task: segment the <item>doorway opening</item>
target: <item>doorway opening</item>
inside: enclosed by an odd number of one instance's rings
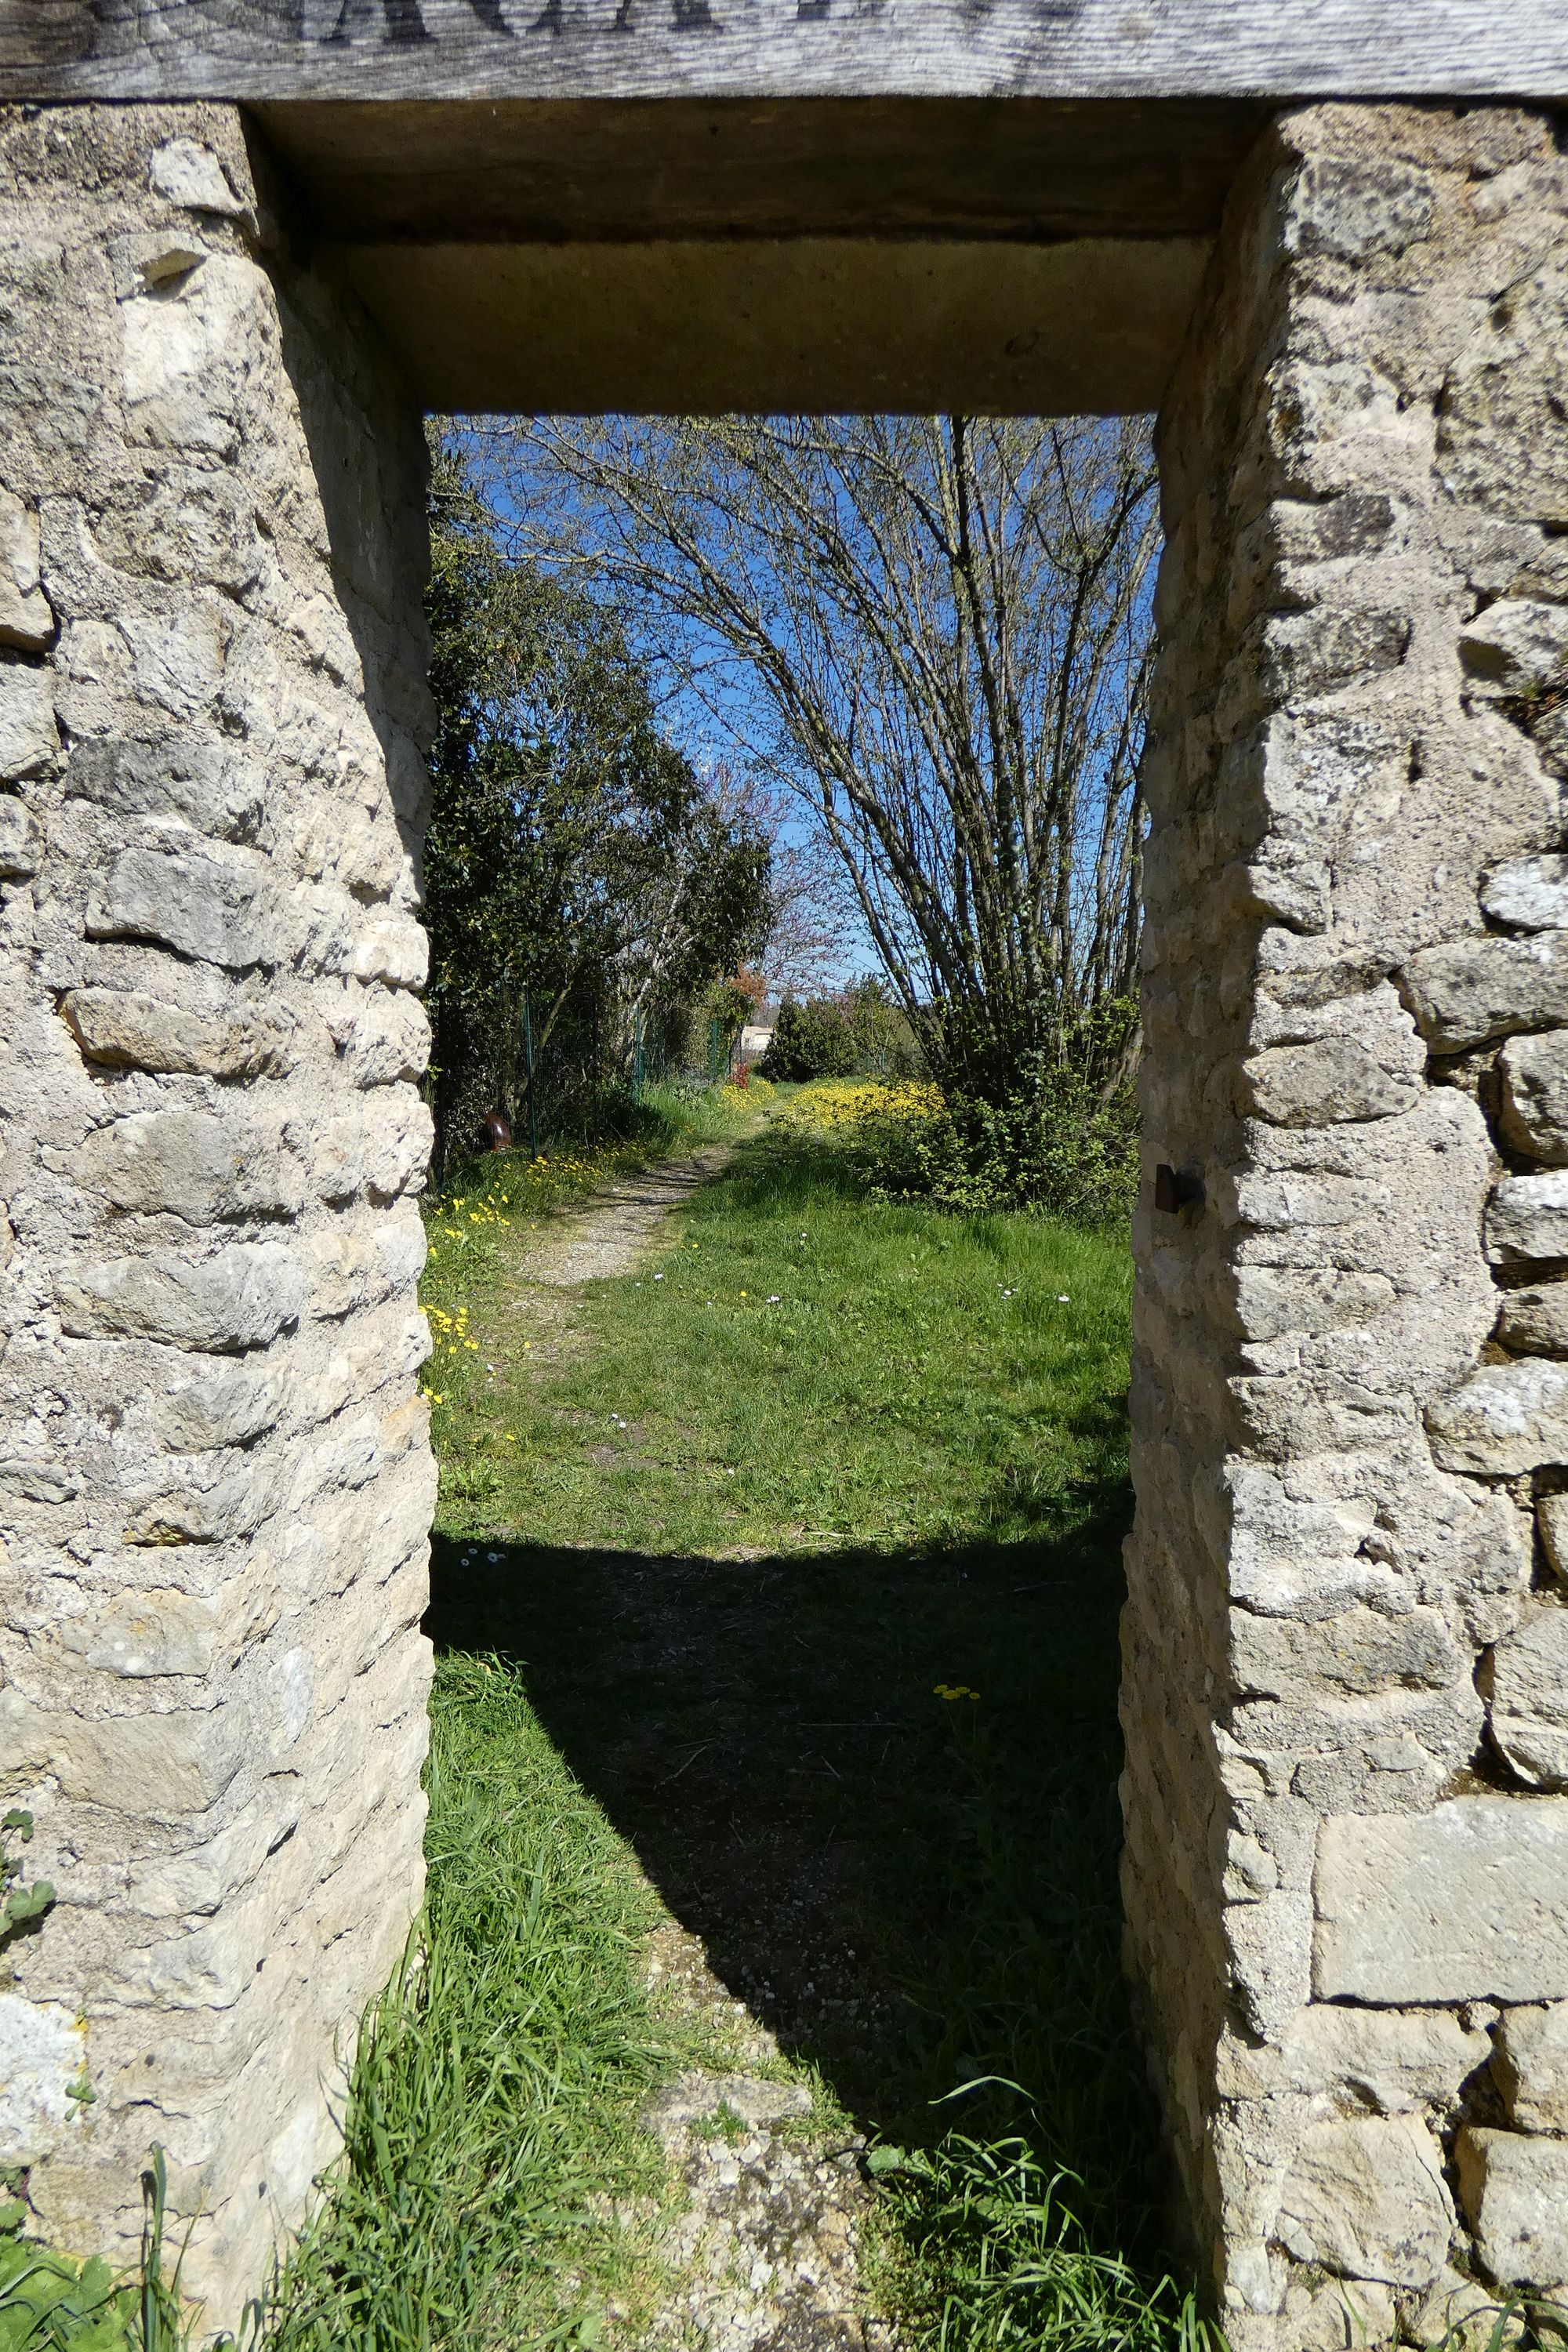
[[[437,1648],[428,1988],[376,2036],[376,2066],[423,2077],[432,2037],[465,2053],[419,2113],[421,2161],[467,2222],[460,2257],[481,2310],[585,2342],[1081,2344],[1084,2326],[1157,2345],[1195,2324],[1163,2242],[1163,2157],[1120,1969],[1116,1705],[1120,1542],[1130,1520],[1125,1421],[1131,1031],[1121,1027],[1136,949],[1139,748],[1154,532],[1152,467],[1142,425],[898,417],[522,428],[455,426],[436,436],[433,616],[440,722],[426,878],[443,1169],[425,1292],[437,1346],[426,1377],[442,1473],[428,1625]],[[717,614],[631,585],[608,538],[627,510],[613,479],[594,512],[572,455],[604,449],[698,492],[729,536]],[[749,671],[743,637],[770,593],[787,683]],[[812,507],[797,543],[738,504],[740,485]],[[306,2258],[352,2273],[360,2218],[351,2210]],[[426,2232],[430,2305],[450,2295],[458,2247]],[[676,922],[690,933],[686,961],[656,961]],[[762,1056],[744,1055],[745,975]],[[899,897],[903,847],[928,869]],[[984,708],[991,659],[1005,708]]]

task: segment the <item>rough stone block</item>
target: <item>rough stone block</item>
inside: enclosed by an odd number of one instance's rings
[[[54,631],[54,614],[40,585],[38,516],[10,491],[0,488],[0,643],[36,652],[47,646]]]
[[[1568,1789],[1568,1607],[1537,1605],[1516,1631],[1495,1646],[1482,1685],[1489,1698],[1489,1723],[1494,1744],[1512,1771],[1530,1787],[1549,1790]]]
[[[1479,2257],[1487,2273],[1503,2286],[1531,2286],[1550,2290],[1568,2282],[1568,2142],[1479,2127],[1468,2127],[1459,2135],[1455,2150],[1461,2205],[1475,2232]]]
[[[1537,1501],[1536,1520],[1548,1564],[1561,1583],[1568,1585],[1568,1494],[1559,1492],[1542,1495]]]
[[[1466,2080],[1489,2062],[1492,2046],[1486,2032],[1467,2027],[1446,2010],[1382,2011],[1313,2002],[1289,2021],[1276,2043],[1247,2044],[1230,2034],[1221,2042],[1216,2086],[1224,2098],[1260,2098],[1293,2094],[1316,2100],[1333,2099],[1351,2108],[1390,2116],[1453,2106]]]
[[[1439,1054],[1459,1053],[1503,1036],[1568,1022],[1568,932],[1544,931],[1528,939],[1480,936],[1424,949],[1409,960],[1399,977],[1422,1035]]]
[[[1239,1608],[1231,1616],[1231,1671],[1237,1688],[1247,1694],[1297,1695],[1314,1686],[1363,1695],[1396,1687],[1447,1687],[1464,1671],[1464,1664],[1446,1619],[1435,1610],[1417,1608],[1397,1615],[1357,1606],[1308,1623],[1286,1617],[1265,1617]]]
[[[80,1614],[63,1618],[53,1632],[59,1647],[94,1669],[129,1677],[206,1676],[233,1647],[234,1628],[227,1627],[210,1603],[174,1590],[153,1586],[123,1594],[100,1597]]]
[[[227,216],[242,215],[247,207],[235,194],[217,157],[203,143],[190,137],[178,137],[163,142],[153,153],[148,172],[152,189],[182,208]]]
[[[1568,1997],[1568,1799],[1476,1794],[1449,1799],[1426,1814],[1353,1815],[1325,1820],[1319,1832],[1315,1874],[1314,1991],[1320,2000],[1350,2000],[1393,2007],[1472,2000],[1533,2001]]]
[[[1459,654],[1470,692],[1517,698],[1552,686],[1568,668],[1568,605],[1507,599],[1494,604],[1459,633]]]
[[[57,2004],[32,2002],[11,1991],[0,1992],[0,2162],[15,2167],[38,2161],[82,2128],[82,2108],[68,2094],[79,2083],[88,2056],[85,2022]]]
[[[1426,1418],[1435,1461],[1447,1469],[1492,1475],[1510,1475],[1551,1464],[1568,1463],[1568,1365],[1532,1356],[1521,1361],[1483,1365],[1457,1389],[1429,1403]]]
[[[89,898],[85,924],[89,938],[144,938],[175,949],[177,952],[238,971],[266,961],[268,943],[264,911],[269,878],[267,862],[255,853],[205,844],[186,848],[131,847],[120,855],[102,888]]]
[[[1479,896],[1483,910],[1496,921],[1530,932],[1568,929],[1568,857],[1553,854],[1510,861],[1495,869],[1483,883]]]
[[[1310,2126],[1285,2184],[1276,2230],[1280,2243],[1298,2259],[1346,2277],[1376,2281],[1405,2288],[1425,2289],[1435,2280],[1446,2257],[1454,2216],[1442,2169],[1442,2150],[1424,2123],[1411,2115],[1397,2117],[1329,2121]]]
[[[1568,1032],[1559,1031],[1511,1039],[1502,1051],[1499,1065],[1502,1087],[1500,1125],[1504,1139],[1519,1151],[1552,1165],[1568,1165]]]
[[[42,772],[58,750],[51,677],[46,671],[11,663],[0,664],[0,782],[19,782]]]
[[[162,1340],[180,1348],[214,1352],[242,1351],[268,1345],[280,1330],[298,1320],[306,1297],[303,1271],[295,1255],[284,1244],[235,1244],[201,1261],[163,1254],[83,1264],[61,1276],[56,1289],[63,1327],[76,1337],[116,1334]]]
[[[1568,2136],[1568,2002],[1506,2009],[1498,2026],[1494,2071],[1510,2120],[1521,2131]]]
[[[42,855],[42,838],[39,827],[22,802],[12,793],[0,793],[0,879],[26,879],[37,872]]]
[[[1358,1039],[1342,1038],[1268,1049],[1243,1065],[1243,1103],[1257,1116],[1287,1127],[1310,1127],[1387,1118],[1414,1108],[1422,1091],[1419,1082],[1406,1074],[1390,1072]]]
[[[61,1013],[86,1058],[112,1066],[132,1066],[153,1072],[241,1077],[285,1074],[294,1062],[295,1022],[285,1007],[250,1003],[211,1012],[189,1009],[143,992],[87,987],[68,991],[60,1003]]]
[[[1568,1257],[1568,1170],[1542,1174],[1505,1178],[1498,1184],[1488,1208],[1486,1229],[1488,1255],[1493,1264],[1509,1265],[1545,1262]]]
[[[284,1149],[276,1129],[270,1135],[253,1116],[170,1109],[132,1113],[94,1131],[74,1158],[79,1181],[124,1213],[169,1213],[194,1225],[208,1225],[222,1220],[291,1213],[300,1203],[300,1179],[297,1161]]]
[[[1494,2289],[1446,2265],[1429,2292],[1405,2315],[1403,2338],[1431,2352],[1518,2352],[1524,2340],[1523,2326],[1517,2321],[1503,2326],[1500,2334],[1498,2293]]]
[[[289,1399],[291,1383],[288,1365],[265,1359],[256,1365],[240,1360],[192,1370],[184,1357],[169,1390],[146,1401],[145,1419],[162,1450],[190,1454],[216,1447],[247,1444],[275,1425]]]
[[[1280,242],[1287,252],[1306,258],[1325,257],[1356,262],[1379,254],[1396,254],[1428,236],[1436,196],[1431,174],[1398,160],[1315,155],[1302,165],[1286,197]]]
[[[1505,1345],[1521,1352],[1552,1356],[1568,1356],[1568,1281],[1532,1285],[1502,1293],[1497,1336]]]

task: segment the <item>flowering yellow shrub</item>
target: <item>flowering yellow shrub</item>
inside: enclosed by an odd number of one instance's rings
[[[892,1081],[858,1078],[819,1081],[801,1092],[779,1114],[780,1123],[808,1129],[828,1130],[857,1128],[870,1120],[926,1121],[941,1118],[944,1105],[939,1088],[930,1081],[910,1079]]]

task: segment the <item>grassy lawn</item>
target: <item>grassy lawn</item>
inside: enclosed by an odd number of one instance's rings
[[[1116,1627],[1124,1524],[1127,1260],[1122,1244],[1019,1215],[958,1217],[870,1202],[805,1105],[766,1125],[736,1103],[709,1117],[739,1140],[731,1167],[669,1224],[662,1254],[589,1289],[574,1347],[563,1350],[518,1267],[551,1204],[504,1160],[436,1216],[428,1296],[444,1340],[427,1372],[444,1475],[430,1625],[438,1647],[426,1952],[361,2053],[345,2186],[290,2274],[273,2340],[298,2346],[636,2345],[658,2294],[659,2165],[635,2116],[650,2084],[696,2057],[724,2063],[714,2028],[659,2006],[641,1962],[650,1929],[673,1913],[832,2112],[868,2135],[881,2194],[869,2274],[911,2344],[1141,2351],[1201,2340],[1163,2271],[1156,2128],[1118,1969]]]

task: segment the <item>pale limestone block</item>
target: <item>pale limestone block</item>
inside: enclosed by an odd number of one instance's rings
[[[129,1903],[139,1914],[156,1918],[213,1915],[253,1883],[279,1842],[298,1825],[301,1792],[295,1789],[255,1799],[221,1832],[183,1853],[136,1864],[130,1871],[127,1890]]]
[[[204,1111],[170,1110],[132,1113],[95,1130],[73,1157],[78,1181],[124,1213],[169,1213],[195,1226],[247,1215],[291,1214],[300,1204],[300,1174],[296,1159],[283,1149],[279,1134],[243,1112],[222,1116]]]
[[[161,448],[191,450],[229,460],[240,444],[241,424],[263,375],[276,330],[270,289],[260,268],[240,256],[214,253],[187,275],[164,282],[118,306],[121,340],[121,386],[130,440]]]
[[[423,927],[415,919],[388,911],[361,925],[353,942],[346,969],[358,980],[367,982],[378,981],[394,989],[423,989],[428,975],[428,940]]]
[[[24,880],[36,873],[42,858],[42,835],[38,824],[19,798],[10,793],[0,793],[0,879]]]
[[[1385,1185],[1366,1177],[1249,1171],[1235,1177],[1222,1172],[1213,1188],[1215,1207],[1226,1223],[1241,1223],[1266,1231],[1288,1231],[1299,1227],[1338,1227],[1351,1225],[1387,1209],[1393,1199]]]
[[[147,939],[173,948],[180,953],[237,971],[267,960],[268,944],[266,908],[270,878],[268,862],[255,852],[194,840],[189,846],[132,846],[121,854],[101,888],[90,897],[85,919],[89,938]]]
[[[1415,1108],[1423,1090],[1414,1078],[1389,1071],[1365,1045],[1352,1038],[1270,1047],[1242,1065],[1243,1108],[1274,1123],[1294,1127],[1312,1127],[1386,1118]]]
[[[1502,1084],[1500,1123],[1504,1139],[1521,1153],[1553,1165],[1568,1165],[1568,1032],[1558,1031],[1512,1039],[1504,1048],[1498,1063]]]
[[[1226,1906],[1222,1918],[1232,1984],[1250,2029],[1266,2036],[1277,2032],[1310,1997],[1313,1919],[1311,1897],[1303,1893],[1283,1889],[1248,1902]]]
[[[1568,605],[1505,598],[1489,608],[1462,630],[1458,643],[1469,692],[1516,698],[1553,685],[1568,667]]]
[[[1317,1337],[1334,1331],[1364,1328],[1394,1301],[1394,1285],[1386,1275],[1331,1269],[1298,1269],[1242,1265],[1231,1271],[1229,1281],[1236,1328],[1250,1341],[1267,1341],[1294,1333]]]
[[[1470,2126],[1460,2132],[1455,2149],[1461,2206],[1474,2231],[1480,2260],[1488,2274],[1503,2285],[1526,2285],[1550,2290],[1568,2282],[1568,2141]]]
[[[225,740],[211,740],[193,728],[180,726],[164,734],[154,746],[91,737],[72,742],[67,775],[70,793],[112,812],[121,821],[140,814],[155,822],[168,845],[178,846],[183,836],[242,844],[252,842],[266,822],[266,801],[254,761],[247,762]]]
[[[182,1709],[152,1715],[86,1718],[57,1715],[48,1718],[49,1763],[62,1790],[69,1797],[126,1813],[169,1821],[205,1811],[222,1797],[246,1765],[251,1748],[249,1727],[241,1709],[232,1705],[217,1709]]]
[[[66,992],[59,1008],[83,1055],[90,1060],[156,1072],[238,1077],[285,1074],[293,1065],[296,1023],[286,1007],[250,1003],[218,1012],[191,1010],[144,992],[87,986]]]
[[[1314,2287],[1295,2277],[1288,2287],[1281,2315],[1289,2343],[1301,2352],[1364,2352],[1367,2347],[1393,2342],[1395,2334],[1396,2315],[1394,2290],[1381,2282],[1342,2279]],[[1230,2352],[1247,2352],[1245,2346],[1234,2345]]]
[[[45,647],[54,632],[54,614],[40,584],[38,515],[8,490],[0,488],[0,643],[36,652]]]
[[[341,1216],[304,1235],[299,1252],[307,1270],[309,1311],[312,1317],[333,1319],[412,1288],[424,1268],[427,1246],[423,1223],[412,1200],[402,1200],[374,1218],[362,1213]]]
[[[58,2004],[32,2002],[11,1990],[0,1992],[0,2164],[24,2166],[47,2157],[81,2126],[81,2107],[68,2096],[70,2088],[80,2082],[88,2057],[86,2022]]]
[[[58,749],[51,679],[48,672],[8,662],[0,664],[0,782],[16,782],[39,774],[53,760]]]
[[[1446,2265],[1429,2292],[1405,2317],[1406,2338],[1427,2352],[1515,2352],[1525,2337],[1523,2321],[1516,2318],[1498,2332],[1499,2300],[1496,2290]]]
[[[1483,2000],[1532,2001],[1568,1996],[1568,1799],[1474,1794],[1446,1800],[1426,1814],[1351,1815],[1325,1820],[1320,1831],[1315,1874],[1314,1992],[1320,2000],[1349,1999],[1385,2006]]]
[[[1568,1366],[1537,1356],[1521,1361],[1482,1365],[1456,1390],[1434,1400],[1427,1407],[1426,1423],[1435,1460],[1445,1469],[1496,1475],[1508,1475],[1568,1460]]]
[[[423,1186],[433,1141],[434,1127],[431,1110],[412,1087],[382,1089],[366,1098],[361,1117],[360,1162],[365,1185],[373,1195],[387,1201]]]
[[[123,232],[108,239],[106,249],[111,270],[116,299],[121,302],[138,294],[171,285],[199,265],[213,248],[190,233],[164,226],[152,229]]]
[[[277,1424],[290,1394],[290,1370],[284,1364],[265,1362],[258,1368],[237,1360],[192,1371],[184,1359],[168,1391],[148,1397],[142,1418],[161,1450],[190,1454],[215,1447],[247,1444]]]
[[[1545,854],[1510,862],[1495,869],[1484,881],[1480,893],[1481,908],[1493,919],[1530,932],[1568,929],[1568,857],[1556,854]]]
[[[1246,1694],[1289,1695],[1315,1685],[1357,1695],[1410,1686],[1447,1687],[1468,1668],[1444,1617],[1435,1610],[1418,1607],[1395,1615],[1361,1605],[1308,1623],[1291,1618],[1258,1615],[1242,1607],[1233,1611],[1230,1622],[1230,1665],[1236,1687]]]
[[[78,1265],[57,1282],[57,1297],[64,1328],[74,1336],[89,1337],[109,1333],[163,1340],[178,1347],[211,1352],[242,1351],[267,1345],[279,1331],[299,1319],[305,1299],[305,1275],[295,1255],[284,1244],[233,1244],[209,1258],[195,1261],[162,1255]]]
[[[1526,1264],[1568,1257],[1568,1171],[1554,1170],[1543,1174],[1504,1178],[1495,1189],[1488,1209],[1486,1224],[1487,1254],[1493,1265]]]
[[[1568,1356],[1568,1281],[1531,1285],[1501,1293],[1498,1336],[1505,1345],[1521,1352],[1553,1356]]]
[[[130,1677],[207,1676],[230,1648],[226,1624],[209,1602],[170,1589],[154,1587],[116,1595],[95,1596],[83,1614],[61,1618],[52,1631],[58,1646],[94,1669]]]
[[[1548,1563],[1562,1584],[1568,1585],[1568,1492],[1542,1495],[1537,1501],[1536,1519]]]
[[[1419,2290],[1431,2285],[1446,2258],[1455,2215],[1442,2172],[1442,2151],[1424,2123],[1412,2115],[1389,2118],[1342,2119],[1313,2124],[1305,2134],[1284,2189],[1277,2226],[1278,2240],[1298,2261],[1314,2263],[1342,2276]]]
[[[130,655],[132,685],[138,699],[184,723],[210,717],[222,691],[232,623],[216,599],[209,606],[150,615],[124,613],[118,625]]]
[[[1321,2100],[1327,2096],[1352,2114],[1370,2110],[1386,2116],[1454,2107],[1463,2084],[1489,2060],[1492,2045],[1486,2032],[1464,2025],[1449,2010],[1384,2011],[1313,2002],[1289,2022],[1277,2044],[1247,2044],[1232,2034],[1222,2039],[1216,2084],[1223,2097],[1260,2098],[1289,2093]]]
[[[1504,2011],[1499,2025],[1494,2071],[1510,2120],[1521,2131],[1568,2136],[1568,2003],[1515,2007]]]
[[[1436,185],[1430,173],[1394,159],[1317,155],[1303,163],[1283,198],[1279,244],[1286,253],[1307,259],[1321,256],[1349,262],[1375,255],[1399,253],[1431,234]]]
[[[153,152],[149,168],[150,184],[155,192],[182,208],[238,217],[247,211],[247,205],[235,193],[216,153],[195,138],[182,136],[166,141]]]
[[[166,1458],[158,1474],[127,1484],[122,1511],[121,1540],[132,1546],[226,1542],[253,1534],[283,1503],[291,1479],[288,1465],[266,1456],[248,1457],[224,1449],[208,1454]]]
[[[1544,930],[1526,939],[1482,935],[1422,950],[1410,959],[1401,975],[1410,1005],[1423,1035],[1437,1053],[1458,1053],[1501,1037],[1568,1021],[1568,932]]]
[[[427,1066],[430,1049],[430,1025],[422,1003],[408,992],[375,986],[352,989],[342,1006],[328,1013],[328,1027],[356,1086],[366,1088],[405,1081],[418,1081]]]
[[[1568,1789],[1568,1608],[1541,1605],[1531,1612],[1521,1626],[1495,1646],[1482,1685],[1489,1698],[1489,1723],[1494,1744],[1512,1771],[1531,1787],[1547,1790]]]

